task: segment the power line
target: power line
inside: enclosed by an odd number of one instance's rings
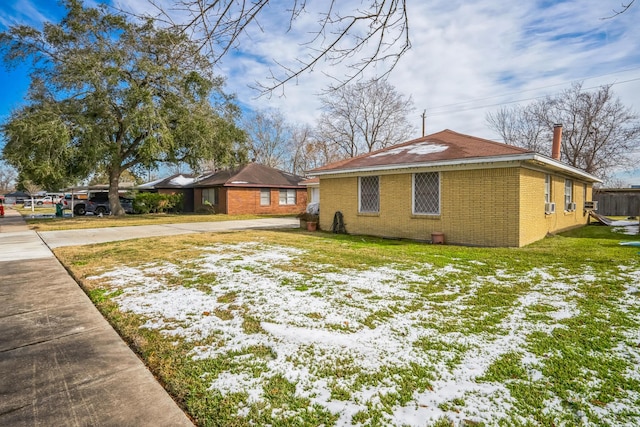
[[[528,92],[537,91],[554,87],[560,86],[564,86],[571,83],[575,83],[583,81],[612,75],[626,72],[633,71],[640,69],[640,65],[639,67],[635,67],[617,71],[593,76],[586,77],[581,79],[574,80],[567,82],[554,84],[531,89],[527,89],[521,91],[498,95],[494,95],[482,98],[477,98],[465,101],[433,107],[430,110],[449,107],[454,106],[461,105],[473,102],[496,98],[500,98],[508,96],[516,95]]]
[[[429,116],[435,116],[454,113],[457,112],[462,112],[475,110],[523,102],[530,101],[547,97],[549,95],[541,95],[539,96],[515,100],[483,105],[464,108],[452,109],[441,111],[433,112],[432,109],[427,109]],[[491,97],[475,99],[454,104],[447,104],[449,105],[433,108],[442,108],[450,106],[462,105],[478,101],[499,97],[510,96],[508,95],[497,95]],[[632,79],[611,83],[609,84],[612,86],[640,80],[640,76]],[[595,89],[603,85],[599,85],[586,88],[583,89],[586,90]],[[545,89],[541,88],[539,89],[533,89],[515,93],[513,94],[524,93],[529,91]],[[547,87],[557,86],[566,84],[558,84],[556,85],[552,85]]]

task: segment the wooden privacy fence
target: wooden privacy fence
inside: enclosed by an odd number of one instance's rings
[[[618,190],[614,191],[610,190],[594,190],[593,199],[598,202],[598,207],[597,212],[602,215],[609,216],[636,216],[640,215],[640,189],[633,191],[629,189],[624,189],[627,191],[622,191]]]

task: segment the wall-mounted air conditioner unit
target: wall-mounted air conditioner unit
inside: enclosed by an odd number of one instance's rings
[[[597,210],[598,208],[598,201],[585,201],[584,204],[584,210],[590,211],[593,210]]]
[[[555,213],[555,203],[551,202],[546,202],[545,205],[545,214],[551,214]]]
[[[571,212],[576,210],[576,203],[572,203],[574,202],[567,204],[567,211],[571,211]]]

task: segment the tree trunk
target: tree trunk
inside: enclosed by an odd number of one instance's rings
[[[119,182],[121,171],[119,168],[112,168],[109,172],[109,194],[108,194],[110,210],[112,215],[119,216],[124,216],[125,212],[121,205],[119,198]]]

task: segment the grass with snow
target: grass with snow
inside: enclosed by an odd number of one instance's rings
[[[253,232],[185,236],[121,242],[77,248],[59,248],[55,253],[79,280],[93,301],[200,426],[293,425],[307,426],[394,425],[419,426],[470,425],[639,425],[640,417],[640,264],[636,249],[616,244],[632,236],[614,235],[606,227],[588,227],[564,237],[551,238],[522,249],[463,248],[349,236],[295,232]]]

